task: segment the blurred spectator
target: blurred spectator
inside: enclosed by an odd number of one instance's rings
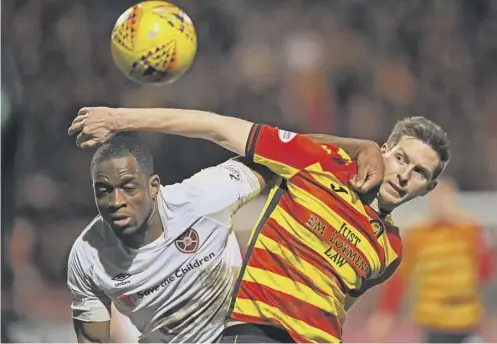
[[[482,283],[490,279],[495,261],[495,255],[477,219],[458,207],[455,201],[456,185],[453,180],[442,179],[430,197],[430,211],[415,222],[403,237],[403,260],[398,271],[388,283],[381,289],[379,309],[370,320],[369,327],[372,340],[385,341],[392,331],[406,290],[410,285],[415,289],[412,304],[414,320],[422,329],[423,337],[421,341],[431,343],[454,343],[467,342],[477,335],[484,310],[480,293]]]

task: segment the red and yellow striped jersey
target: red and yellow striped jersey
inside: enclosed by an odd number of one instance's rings
[[[349,187],[349,181],[356,172],[356,164],[338,147],[318,144],[305,136],[262,125],[253,125],[247,145],[246,156],[256,162],[266,166],[281,177],[281,182],[271,190],[265,209],[252,233],[230,307],[231,320],[284,327],[296,342],[340,342],[345,314],[344,303],[346,295],[358,296],[373,285],[381,283],[393,273],[401,260],[401,244],[397,228],[378,216],[372,209],[362,203],[358,196]]]
[[[402,301],[407,280],[414,281],[409,284],[414,286],[413,301],[413,313],[415,321],[420,325],[436,329],[462,332],[473,329],[480,321],[483,309],[479,294],[482,282],[491,276],[493,262],[495,258],[490,246],[485,241],[482,228],[473,220],[455,214],[451,220],[441,221],[423,220],[415,224],[406,233],[404,243],[404,258],[397,274],[380,290],[380,311],[397,312]]]

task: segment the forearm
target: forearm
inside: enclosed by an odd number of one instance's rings
[[[321,134],[307,134],[307,136],[317,142],[321,143],[328,144],[342,148],[352,159],[355,159],[360,149],[368,145],[377,145],[373,141],[362,139],[351,138],[347,138],[329,135]]]
[[[149,109],[130,109],[120,108],[116,110],[115,130],[120,131],[147,131],[178,135],[182,136],[205,139],[214,142],[235,153],[241,155],[245,156],[245,146],[251,129],[252,123],[241,119],[219,115],[205,111],[181,109],[163,109],[159,108]]]

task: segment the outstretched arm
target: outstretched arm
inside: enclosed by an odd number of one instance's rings
[[[104,142],[118,132],[125,131],[147,131],[164,133],[204,139],[214,142],[235,153],[242,156],[246,156],[246,148],[254,123],[238,118],[218,115],[207,111],[180,109],[133,109],[97,107],[81,109],[69,129],[69,134],[79,133],[77,141],[78,145],[83,148],[93,147]],[[329,144],[340,147],[353,159],[357,160],[358,166],[358,173],[352,183],[356,190],[362,193],[369,191],[380,183],[383,177],[383,164],[379,148],[373,141],[338,137],[318,134],[306,135],[318,143]]]
[[[178,135],[209,140],[241,156],[245,156],[245,147],[253,123],[245,120],[232,117],[218,115],[210,112],[197,110],[177,109],[146,108],[142,109],[112,108],[97,107],[95,108],[85,108],[81,109],[69,130],[70,134],[82,131],[78,137],[78,145],[83,148],[95,146],[104,142],[117,132],[126,131],[147,131]]]

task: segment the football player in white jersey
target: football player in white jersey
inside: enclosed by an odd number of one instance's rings
[[[68,285],[72,293],[72,305],[74,324],[79,342],[109,342],[110,324],[110,304],[114,304],[118,311],[127,316],[141,333],[143,341],[182,342],[214,342],[223,330],[225,313],[231,290],[241,259],[238,245],[231,227],[231,218],[238,208],[257,195],[271,176],[264,168],[245,164],[235,159],[203,170],[181,183],[161,187],[159,177],[154,173],[152,156],[139,144],[130,137],[114,135],[111,123],[116,117],[90,116],[88,109],[83,109],[68,130],[70,134],[81,131],[77,142],[89,146],[106,142],[96,150],[92,160],[91,169],[95,198],[99,214],[81,234],[73,245],[68,264]],[[379,184],[383,176],[381,157],[369,141],[326,137],[324,141],[333,141],[358,158],[359,178],[354,182],[358,190],[366,191]],[[99,108],[105,115],[107,110]]]
[[[181,183],[161,187],[159,177],[154,173],[152,155],[131,137],[117,136],[98,148],[92,159],[91,169],[95,198],[99,214],[78,237],[71,250],[68,265],[68,284],[73,297],[72,305],[74,324],[79,342],[108,341],[110,328],[110,306],[113,302],[117,310],[128,317],[145,338],[151,333],[160,334],[160,342],[212,342],[221,334],[226,304],[241,257],[237,241],[231,227],[231,217],[238,208],[259,193],[264,184],[262,176],[236,160],[230,160],[220,165],[203,170]]]

